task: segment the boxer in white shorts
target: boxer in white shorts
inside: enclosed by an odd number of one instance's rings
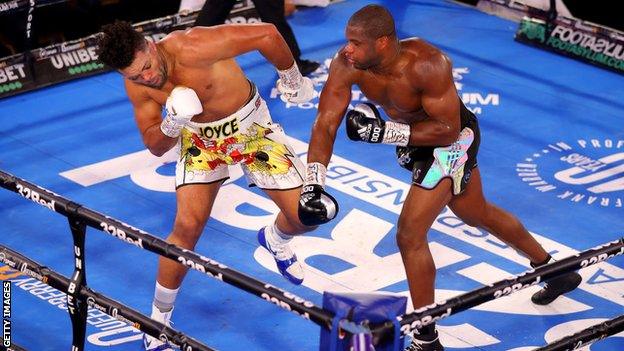
[[[272,122],[266,105],[235,60],[236,55],[257,50],[278,70],[277,87],[283,100],[293,103],[307,102],[315,96],[313,82],[301,75],[287,44],[273,25],[261,23],[250,25],[226,25],[210,27],[194,27],[185,31],[174,31],[158,42],[148,41],[127,22],[117,22],[104,27],[98,43],[99,60],[122,73],[125,85],[144,144],[157,157],[174,147],[179,147],[180,155],[176,170],[176,188],[177,210],[173,229],[166,241],[192,251],[209,217],[220,187],[228,175],[227,165],[240,164],[250,183],[263,189],[280,209],[275,222],[258,231],[258,242],[273,255],[280,273],[295,285],[303,282],[303,269],[288,244],[291,237],[315,229],[301,223],[296,215],[302,181],[302,164],[285,142],[285,136],[280,126]],[[187,268],[172,260],[160,257],[151,318],[168,325],[176,298]],[[145,350],[163,350],[171,346],[151,336],[144,335]],[[162,117],[163,106],[167,115]]]

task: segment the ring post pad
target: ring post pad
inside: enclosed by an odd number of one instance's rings
[[[392,321],[394,325],[394,332],[391,338],[385,338],[380,345],[375,345],[375,351],[401,351],[403,346],[400,336],[400,326],[396,317],[406,313],[407,297],[386,293],[366,293],[324,292],[323,297],[323,308],[335,313],[331,331],[321,327],[320,343],[319,350],[328,351],[349,351],[351,338],[340,328],[341,320],[348,319],[356,323],[380,323]]]

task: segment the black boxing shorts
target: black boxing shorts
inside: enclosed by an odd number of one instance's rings
[[[464,191],[469,181],[473,170],[477,165],[477,154],[480,141],[480,131],[476,117],[460,100],[461,131],[457,140],[449,146],[431,147],[400,146],[396,148],[398,164],[412,172],[412,184],[427,189],[434,189],[443,178],[450,178],[452,182],[453,195],[457,195]]]

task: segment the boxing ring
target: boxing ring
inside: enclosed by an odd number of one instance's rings
[[[0,185],[42,206],[67,217],[74,241],[73,247],[75,268],[71,280],[0,244],[0,261],[12,269],[23,273],[67,294],[67,309],[71,317],[73,333],[72,350],[84,350],[87,316],[87,308],[93,308],[146,333],[155,336],[182,350],[212,351],[213,349],[138,312],[88,288],[86,284],[86,269],[85,250],[86,226],[98,229],[126,243],[158,254],[176,261],[192,269],[251,293],[286,310],[290,311],[327,329],[338,326],[343,333],[366,334],[377,340],[384,339],[386,334],[400,333],[393,328],[399,328],[401,336],[407,336],[416,329],[454,314],[508,295],[562,274],[591,266],[624,253],[624,238],[600,246],[562,260],[444,301],[396,317],[398,323],[394,324],[390,320],[376,324],[357,323],[346,318],[335,320],[335,314],[293,294],[245,275],[209,258],[171,244],[139,229],[92,210],[29,182],[0,171]],[[624,314],[545,346],[539,350],[564,350],[587,344],[624,330]],[[373,350],[367,342],[361,349],[354,339],[353,343],[356,350]]]
[[[65,350],[84,342],[84,350],[140,350],[140,331],[163,335],[185,350],[319,350],[319,330],[331,330],[334,313],[319,307],[323,291],[371,292],[375,290],[405,295],[407,287],[393,233],[409,178],[395,163],[392,148],[379,148],[348,142],[343,129],[339,132],[327,184],[342,206],[338,220],[294,241],[295,250],[308,268],[303,286],[291,286],[276,272],[272,258],[255,244],[255,230],[272,219],[277,209],[257,189],[247,189],[238,172],[222,188],[204,234],[193,253],[163,242],[173,222],[176,201],[172,193],[173,154],[157,159],[143,149],[118,74],[107,73],[0,100],[0,187],[0,214],[3,224],[0,246],[0,280],[12,282],[12,349]],[[399,324],[402,336],[420,324],[437,321],[443,342],[449,350],[563,350],[611,336],[590,346],[593,351],[623,348],[624,277],[621,172],[624,150],[621,76],[513,42],[513,23],[460,5],[435,1],[382,2],[395,14],[400,37],[419,35],[444,49],[454,61],[454,75],[462,100],[478,114],[484,137],[479,157],[487,197],[518,215],[558,262],[530,272],[528,262],[489,234],[464,225],[447,209],[439,216],[428,235],[439,272],[435,287],[438,304],[401,315],[397,320],[367,326],[376,337],[390,333],[392,322]],[[319,89],[326,79],[327,61],[343,41],[342,29],[348,16],[366,2],[350,0],[321,9],[303,9],[290,20],[306,56],[326,63],[312,75]],[[256,53],[238,59],[267,101],[274,119],[284,126],[298,155],[304,159],[316,102],[295,106],[281,102],[272,87],[276,74]],[[181,289],[170,329],[144,317],[151,303],[157,258],[144,250],[180,261],[201,274],[189,273]],[[532,306],[528,298],[540,280],[579,268],[584,281],[578,289],[548,306]],[[355,90],[354,102],[363,100]]]

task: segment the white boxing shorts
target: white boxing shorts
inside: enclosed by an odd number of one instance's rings
[[[213,122],[205,123],[189,122],[182,131],[179,142],[180,156],[176,165],[176,188],[188,184],[206,184],[223,181],[229,178],[228,166],[236,164],[241,166],[249,185],[269,190],[282,190],[296,188],[303,184],[304,165],[287,142],[285,133],[279,124],[273,123],[266,103],[258,93],[256,87],[252,85],[252,97],[245,105],[232,115]]]

